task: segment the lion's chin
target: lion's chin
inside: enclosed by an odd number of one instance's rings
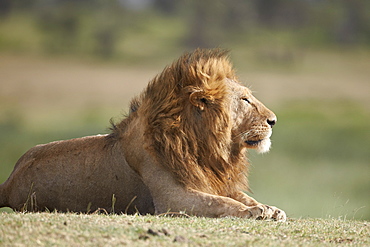
[[[271,140],[268,138],[264,139],[255,141],[245,141],[246,147],[252,149],[257,149],[255,150],[259,153],[265,153],[269,151],[270,149],[271,144]]]

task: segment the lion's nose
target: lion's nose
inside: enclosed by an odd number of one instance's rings
[[[275,118],[270,118],[272,119],[267,119],[267,123],[272,127],[276,124],[277,119]]]

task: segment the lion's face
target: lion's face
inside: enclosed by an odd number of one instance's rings
[[[277,119],[274,113],[267,108],[259,101],[254,97],[249,89],[231,80],[228,80],[228,85],[231,91],[230,98],[232,129],[232,138],[233,142],[247,148],[255,149],[261,153],[269,151],[271,144],[270,138],[272,134],[272,126],[276,123]]]

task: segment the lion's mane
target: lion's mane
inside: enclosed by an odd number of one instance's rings
[[[231,139],[231,131],[232,125],[230,113],[230,103],[227,99],[228,89],[226,83],[226,79],[237,81],[232,65],[229,61],[228,52],[219,49],[209,50],[198,50],[192,53],[186,53],[171,65],[167,67],[151,81],[145,90],[137,97],[132,100],[129,117],[113,128],[113,132],[110,136],[119,136],[119,132],[124,132],[132,118],[140,118],[145,130],[143,134],[147,142],[146,147],[158,164],[167,168],[175,176],[177,181],[189,188],[217,195],[229,196],[237,190],[248,190],[247,174],[248,163],[244,153],[238,146],[233,146]],[[192,93],[196,94],[199,106],[193,104],[188,100]]]

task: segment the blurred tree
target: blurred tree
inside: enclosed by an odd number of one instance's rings
[[[11,0],[0,0],[0,18],[2,18],[6,17],[10,14],[11,6]]]
[[[286,27],[295,28],[301,28],[305,26],[306,26],[309,14],[310,14],[310,9],[309,2],[307,1],[302,0],[298,1],[284,0],[280,0],[280,2],[277,10],[276,11],[275,21],[278,25]]]
[[[229,0],[226,6],[225,15],[223,19],[223,27],[224,31],[238,31],[236,32],[244,31],[249,28],[250,28],[253,21],[256,17],[252,2],[251,1],[239,0]]]
[[[257,13],[257,18],[258,22],[264,25],[271,26],[275,25],[275,19],[277,11],[279,8],[281,4],[281,0],[254,0],[256,15]]]
[[[165,14],[170,14],[170,15],[174,14],[178,11],[177,7],[178,9],[179,4],[182,4],[182,0],[175,1],[171,0],[154,0],[154,7],[158,9]]]
[[[76,46],[79,24],[78,11],[78,7],[76,4],[69,1],[60,1],[60,3],[48,4],[43,5],[37,8],[37,16],[40,29],[45,33],[44,42],[44,46],[47,52],[60,53],[71,52],[75,50]]]
[[[186,38],[185,43],[187,47],[194,48],[200,47],[207,48],[216,46],[220,46],[220,45],[225,38],[227,38],[227,31],[225,32],[223,23],[225,18],[225,14],[229,11],[230,5],[228,1],[222,0],[201,0],[203,1],[191,0],[188,6],[189,10],[186,17],[188,22],[189,32]]]
[[[95,10],[95,17],[93,21],[93,38],[95,42],[94,49],[94,54],[104,59],[112,57],[115,53],[117,44],[119,39],[119,31],[121,24],[124,21],[120,18],[125,15],[123,7],[115,0],[107,0],[99,2],[98,9],[99,10]]]
[[[253,0],[258,24],[268,27],[272,28],[281,27],[300,27],[304,26],[307,22],[307,18],[310,9],[309,2],[301,0],[300,1],[284,0]]]
[[[95,34],[96,44],[96,46],[95,51],[97,55],[101,57],[106,58],[112,57],[113,53],[114,54],[116,42],[116,37],[115,32],[113,27],[105,27],[107,28],[97,30]]]
[[[186,40],[186,45],[192,48],[201,47],[208,47],[210,44],[207,38],[207,24],[208,14],[210,14],[212,10],[207,7],[211,4],[212,0],[207,0],[199,1],[195,1],[191,1],[194,12],[193,14],[189,14],[189,34]]]
[[[358,42],[362,33],[369,33],[369,24],[366,22],[365,11],[369,11],[369,9],[366,9],[365,2],[361,0],[353,0],[349,1],[345,0],[342,3],[343,13],[344,11],[343,18],[339,19],[339,23],[336,34],[336,38],[338,42],[348,44],[353,44]]]

